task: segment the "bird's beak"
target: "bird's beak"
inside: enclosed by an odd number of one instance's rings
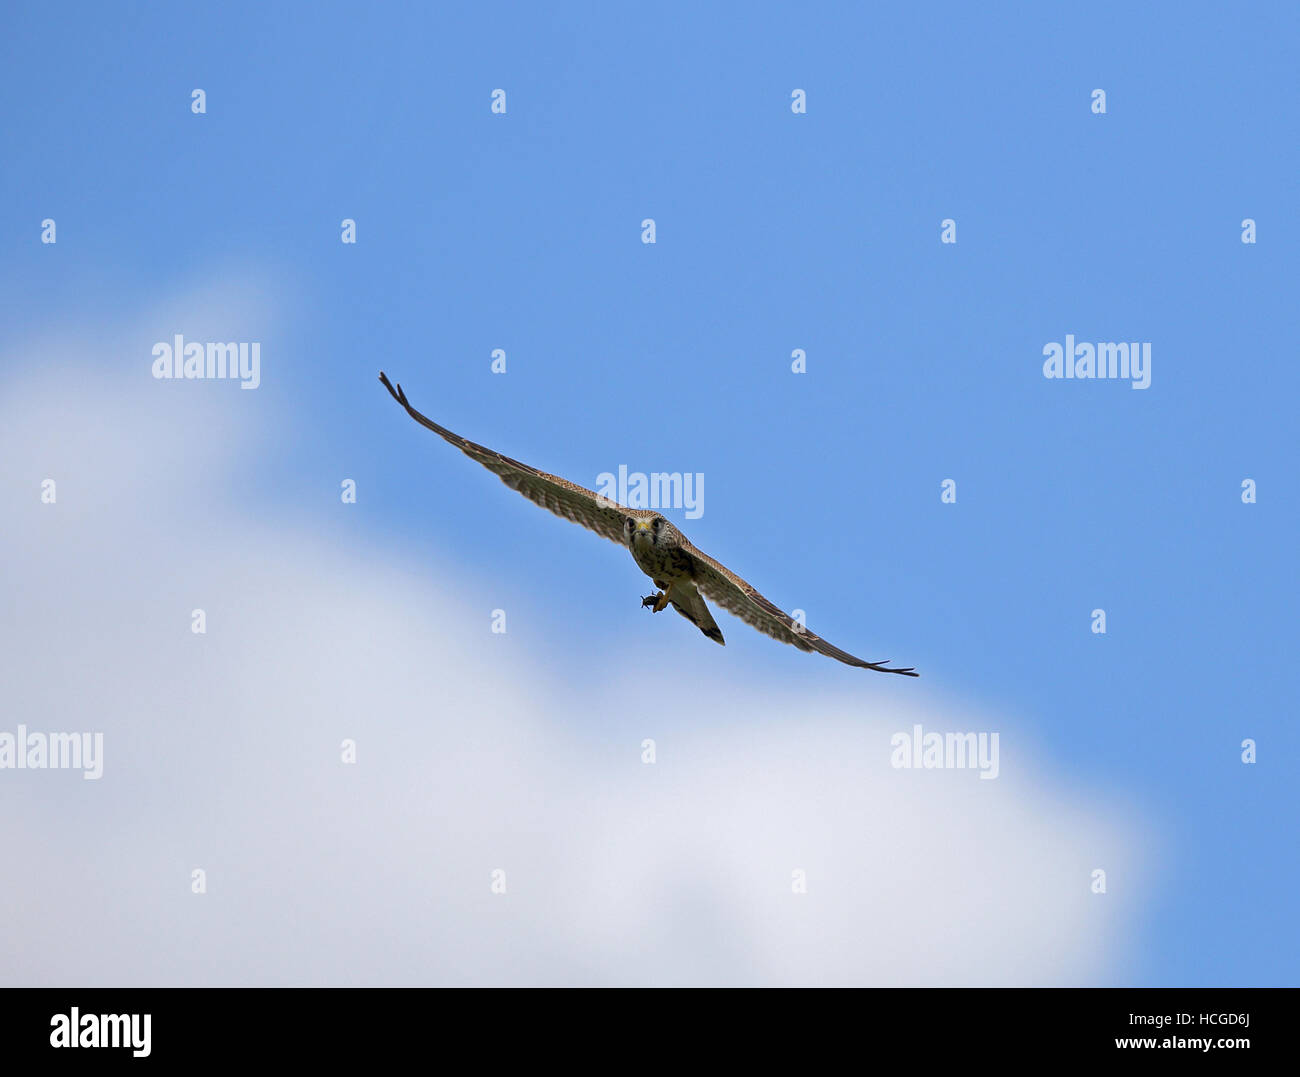
[[[638,520],[636,523],[636,532],[647,532],[652,531],[650,521]]]

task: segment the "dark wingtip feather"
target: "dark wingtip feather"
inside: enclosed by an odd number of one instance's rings
[[[396,401],[404,407],[408,407],[408,403],[399,383],[395,389],[393,384],[388,378],[385,372],[381,371],[379,374],[379,379]]]
[[[919,673],[916,672],[914,667],[898,668],[890,668],[887,664],[890,660],[886,659],[881,662],[867,662],[863,663],[864,668],[868,668],[880,672],[890,673],[913,677],[919,677]]]

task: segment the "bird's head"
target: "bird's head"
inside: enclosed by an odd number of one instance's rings
[[[657,514],[651,517],[643,518],[628,517],[625,521],[624,528],[625,543],[631,548],[652,546],[657,547],[673,547],[680,544],[681,536],[677,529],[663,517]]]

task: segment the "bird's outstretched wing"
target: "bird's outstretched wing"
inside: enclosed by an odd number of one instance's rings
[[[913,668],[894,668],[882,663],[868,662],[841,650],[810,631],[767,599],[750,584],[687,542],[683,547],[693,561],[694,581],[699,592],[763,633],[805,651],[820,653],[851,666],[914,677],[919,676]]]
[[[623,544],[624,521],[628,518],[654,517],[655,511],[625,508],[608,499],[562,478],[548,474],[468,440],[433,422],[410,404],[400,385],[395,386],[382,371],[378,377],[393,397],[415,421],[432,431],[500,477],[505,484],[539,505],[562,517],[577,523],[612,541]]]

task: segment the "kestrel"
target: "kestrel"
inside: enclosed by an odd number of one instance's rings
[[[538,470],[468,440],[433,422],[410,404],[399,383],[395,388],[382,371],[378,379],[412,418],[497,475],[509,486],[535,503],[629,549],[637,565],[661,591],[642,599],[642,605],[658,614],[669,605],[721,646],[726,643],[704,599],[708,598],[767,635],[805,651],[818,652],[851,666],[914,677],[919,675],[911,668],[894,668],[855,657],[825,641],[777,607],[744,580],[693,546],[682,533],[655,510],[628,508],[562,478]]]

